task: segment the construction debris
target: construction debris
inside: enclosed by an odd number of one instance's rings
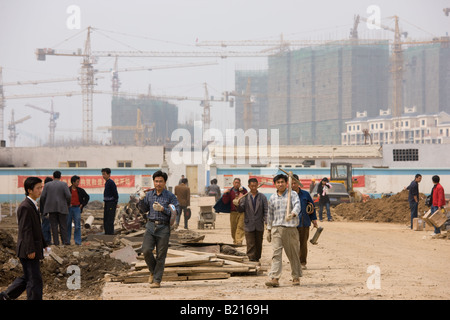
[[[190,249],[180,250],[169,249],[162,280],[167,281],[211,280],[212,279],[226,279],[234,275],[258,275],[263,271],[261,266],[258,263],[250,262],[246,256],[242,256],[203,252],[195,250],[195,247]],[[150,273],[145,262],[139,257],[134,264],[134,270],[115,277],[111,276],[106,277],[110,281],[117,281],[125,283],[131,283],[148,282]]]

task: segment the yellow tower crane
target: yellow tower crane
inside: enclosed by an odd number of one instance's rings
[[[243,101],[244,107],[243,111],[244,129],[245,131],[252,127],[252,107],[251,86],[251,80],[250,76],[247,80],[247,83],[245,92],[241,93],[234,91],[225,93],[229,96],[239,97],[243,98],[244,103]]]
[[[18,133],[16,133],[16,125],[21,123],[31,118],[30,114],[18,120],[15,120],[14,117],[14,110],[11,110],[11,119],[9,123],[8,124],[8,129],[10,132],[9,139],[10,137],[10,147],[15,147],[15,144]]]
[[[155,125],[155,121],[154,123],[153,121],[151,125],[146,125],[142,123],[141,112],[141,111],[138,107],[137,112],[137,117],[136,126],[109,126],[99,127],[96,129],[101,130],[118,130],[133,131],[135,132],[134,139],[135,137],[135,142],[137,146],[144,146],[146,143],[146,131],[152,131]]]
[[[43,112],[46,113],[50,114],[49,131],[49,144],[50,146],[54,146],[55,142],[55,137],[56,121],[59,117],[59,112],[54,112],[53,100],[51,100],[51,105],[50,110],[45,109],[31,104],[25,104],[25,106],[27,106]]]

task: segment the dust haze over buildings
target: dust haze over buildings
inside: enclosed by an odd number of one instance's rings
[[[443,36],[449,31],[450,19],[442,10],[450,5],[447,1],[321,1],[310,3],[292,0],[270,1],[208,1],[204,0],[134,1],[0,1],[0,62],[4,83],[32,80],[79,77],[81,57],[47,57],[46,61],[37,61],[34,51],[38,48],[53,48],[57,50],[76,50],[84,47],[87,26],[95,27],[91,40],[93,51],[253,51],[261,51],[268,48],[243,46],[225,48],[195,46],[205,40],[278,40],[282,34],[284,38],[316,41],[347,40],[356,14],[369,18],[368,7],[375,5],[380,9],[380,23],[394,28],[394,14],[400,17],[401,28],[408,31],[408,40],[427,40]],[[391,63],[390,59],[391,45],[377,43],[369,46],[336,45],[295,48],[267,58],[195,58],[180,57],[138,58],[122,57],[118,59],[119,68],[150,67],[208,61],[216,64],[189,68],[157,69],[150,71],[120,72],[120,91],[138,94],[151,94],[196,97],[204,96],[203,84],[207,83],[210,96],[221,97],[224,92],[245,92],[249,77],[251,81],[251,124],[253,128],[279,129],[281,144],[340,144],[340,136],[346,120],[354,118],[357,112],[367,111],[368,116],[376,116],[380,109],[388,109],[392,103]],[[4,139],[8,140],[8,124],[13,109],[15,119],[32,117],[18,125],[16,146],[39,146],[48,142],[49,114],[24,106],[28,103],[49,109],[52,101],[60,115],[57,120],[56,140],[66,143],[81,137],[82,119],[82,97],[78,95],[67,97],[51,97],[50,92],[81,92],[79,81],[61,82],[47,84],[3,86],[6,97],[18,94],[49,94],[39,99],[7,99],[4,111]],[[416,106],[420,112],[450,111],[448,95],[450,91],[449,50],[431,44],[404,49],[404,107]],[[93,95],[94,142],[111,143],[111,134],[95,128],[120,124],[120,114],[112,115],[111,73],[97,73],[95,90],[106,92]],[[235,96],[235,108],[226,103],[211,102],[211,129],[243,128],[245,96]],[[171,101],[167,103],[178,107],[178,125],[190,125],[202,119],[202,108],[198,101]],[[394,33],[386,29],[371,30],[365,22],[359,22],[358,39],[383,39],[393,41]],[[67,9],[74,5],[79,8],[80,28],[70,29],[68,23],[72,13]],[[106,70],[114,68],[114,56],[99,58],[93,68]],[[174,124],[164,128],[169,136]]]

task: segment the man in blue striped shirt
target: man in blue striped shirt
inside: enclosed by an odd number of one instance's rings
[[[159,288],[163,275],[166,257],[169,245],[170,231],[170,224],[171,210],[168,205],[174,205],[178,213],[179,211],[179,204],[176,196],[165,188],[168,176],[163,171],[158,171],[153,174],[154,189],[150,190],[140,202],[139,207],[144,212],[148,212],[148,221],[146,225],[146,231],[143,238],[142,251],[147,265],[151,274],[149,280],[151,288]],[[152,254],[156,245],[156,257]]]
[[[299,242],[299,235],[297,229],[299,222],[299,217],[301,210],[299,198],[297,193],[291,190],[291,198],[290,213],[287,215],[288,191],[288,176],[280,174],[273,179],[277,192],[270,197],[268,207],[267,225],[268,233],[268,241],[272,243],[273,252],[271,269],[269,273],[271,280],[265,283],[270,287],[278,287],[282,269],[282,251],[284,250],[289,260],[291,267],[291,273],[293,280],[293,285],[300,285],[299,277],[302,276],[299,254],[300,247]]]

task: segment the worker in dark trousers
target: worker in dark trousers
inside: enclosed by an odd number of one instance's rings
[[[18,227],[17,250],[17,255],[21,262],[24,275],[16,279],[4,292],[0,292],[0,300],[4,300],[17,299],[26,289],[27,295],[27,300],[42,300],[43,294],[43,282],[40,267],[40,260],[44,259],[43,251],[47,244],[42,233],[41,224],[38,206],[36,200],[41,196],[42,190],[42,179],[35,177],[28,177],[24,183],[25,193],[26,197],[17,210]]]
[[[104,198],[103,196],[104,204],[104,228],[105,234],[112,235],[114,234],[114,223],[119,196],[115,182],[110,178],[111,174],[110,168],[104,168],[100,171],[102,172],[102,176],[105,181]]]
[[[142,212],[148,212],[148,219],[142,245],[142,251],[146,263],[150,272],[149,282],[151,288],[160,288],[160,284],[163,276],[167,252],[169,247],[170,227],[173,212],[171,208],[173,206],[177,214],[179,211],[179,203],[176,196],[165,188],[168,176],[166,172],[158,171],[153,174],[153,182],[155,188],[142,195],[138,205]],[[156,256],[153,252],[156,247]]]
[[[300,202],[301,209],[301,213],[299,218],[300,222],[297,228],[299,233],[300,249],[300,261],[302,269],[306,269],[307,259],[309,234],[311,225],[311,222],[315,228],[318,228],[317,219],[315,208],[313,200],[308,192],[301,189],[301,187],[298,181],[299,180],[298,175],[294,174],[293,177],[296,179],[292,179],[292,190],[298,193]],[[307,210],[309,206],[310,210]]]

